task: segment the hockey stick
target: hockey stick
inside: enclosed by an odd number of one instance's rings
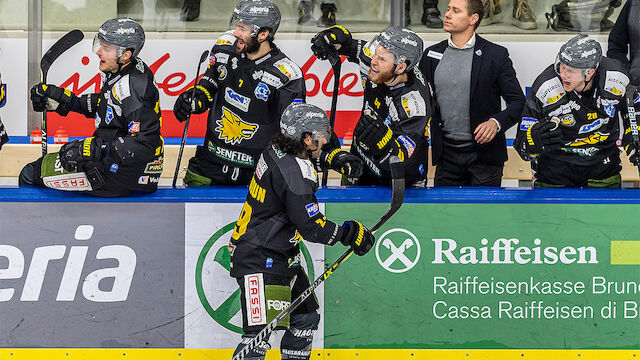
[[[241,360],[260,342],[267,338],[280,322],[288,316],[311,295],[317,287],[331,275],[344,262],[355,252],[350,248],[344,253],[322,274],[297,298],[284,310],[279,314],[264,328],[243,348],[234,356],[232,360]],[[373,226],[370,230],[374,232],[380,228],[402,205],[404,198],[405,184],[402,163],[397,156],[390,157],[390,165],[392,177],[392,198],[389,209]]]
[[[41,60],[40,66],[42,73],[42,84],[46,84],[48,71],[52,64],[60,55],[79,42],[85,37],[82,31],[76,29],[69,32],[59,39],[44,55]],[[47,137],[47,109],[43,113],[41,125],[42,137],[42,155],[43,157],[48,153],[47,144],[48,144]]]
[[[630,125],[633,144],[636,152],[640,152],[640,137],[638,133],[638,128],[635,109],[633,97],[638,89],[638,87],[633,85],[629,85],[626,90],[625,99],[626,99],[628,114]],[[640,173],[640,164],[638,167]]]
[[[341,68],[341,60],[340,56],[336,51],[327,56],[333,70],[334,76],[334,82],[330,114],[330,126],[332,133],[334,128],[337,107],[337,101],[338,97]],[[329,169],[325,168],[323,171],[322,187],[327,187]]]
[[[174,189],[176,186],[177,179],[184,148],[187,135],[190,118],[191,113],[190,111],[185,122],[184,130],[182,138],[178,156],[175,170],[172,185]],[[190,102],[191,103],[195,97],[195,92],[197,84],[201,65],[205,60],[209,53],[206,49],[201,55],[199,62],[198,62],[196,74]]]

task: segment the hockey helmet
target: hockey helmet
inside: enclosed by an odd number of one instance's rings
[[[589,69],[596,69],[600,64],[603,55],[601,45],[596,40],[589,38],[587,34],[579,34],[571,39],[561,46],[559,53],[557,54],[554,66],[555,71],[559,74],[559,68],[561,63],[576,69],[588,70]]]
[[[364,50],[365,54],[372,56],[375,52],[377,45],[381,45],[385,49],[394,55],[394,64],[399,65],[406,61],[408,67],[404,72],[409,72],[412,68],[416,66],[422,56],[423,48],[423,41],[416,33],[409,29],[393,25],[395,26],[389,26],[367,43]]]
[[[277,31],[281,21],[281,14],[277,5],[270,0],[242,0],[233,11],[230,21],[230,25],[234,21],[253,26],[252,27],[251,37],[256,37],[261,28],[270,28],[269,38],[272,39]]]
[[[126,50],[130,49],[132,52],[132,58],[136,57],[140,52],[145,42],[145,36],[143,28],[134,20],[129,18],[114,18],[107,21],[101,25],[94,38],[93,45],[93,51],[97,52],[100,46],[100,41],[118,47],[117,56],[119,58],[123,55]]]
[[[299,102],[295,102],[286,107],[280,119],[280,129],[282,134],[287,138],[294,140],[301,140],[304,133],[310,133],[313,140],[318,140],[322,137],[326,137],[327,142],[330,138],[330,130],[329,119],[325,111],[315,105]]]

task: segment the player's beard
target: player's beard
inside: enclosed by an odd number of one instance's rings
[[[388,72],[379,72],[375,78],[371,76],[368,76],[369,80],[377,84],[383,84],[393,79],[394,75],[392,70]]]
[[[251,37],[253,38],[250,38],[249,42],[246,43],[246,47],[244,52],[247,53],[251,54],[255,53],[259,50],[260,46],[260,43],[258,42],[256,37]]]

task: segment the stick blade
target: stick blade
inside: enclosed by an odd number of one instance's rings
[[[76,29],[69,32],[59,39],[43,56],[40,64],[41,70],[45,73],[47,72],[53,62],[63,53],[71,47],[79,42],[84,39],[84,33],[80,30]]]
[[[391,156],[389,162],[392,179],[392,198],[389,210],[378,221],[378,222],[371,227],[370,231],[373,232],[377,230],[400,208],[403,203],[404,199],[405,188],[404,169],[401,160],[396,156]]]

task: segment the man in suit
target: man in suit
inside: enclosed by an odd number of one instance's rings
[[[525,99],[507,50],[476,35],[475,31],[483,16],[483,0],[451,0],[445,13],[443,29],[451,34],[449,39],[434,45],[425,50],[419,67],[434,92],[437,107],[431,122],[431,131],[433,162],[436,167],[435,186],[500,186],[504,163],[507,159],[505,131],[518,122],[525,103]],[[501,96],[508,106],[501,111]]]

